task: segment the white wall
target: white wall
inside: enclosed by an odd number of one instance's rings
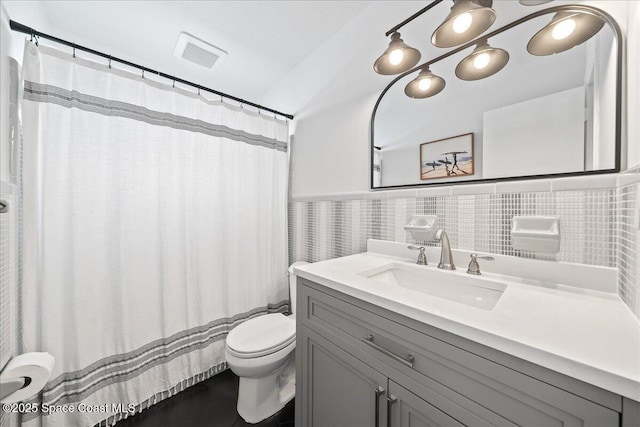
[[[388,1],[375,1],[327,42],[301,63],[260,101],[284,111],[294,111],[296,118],[293,127],[296,137],[292,153],[294,157],[292,191],[293,195],[310,194],[341,193],[368,189],[370,184],[369,123],[372,109],[379,94],[391,79],[387,76],[380,76],[373,71],[373,63],[389,42],[384,37],[385,31],[424,6],[424,2]]]
[[[9,54],[11,38],[7,14],[3,6],[0,3],[0,181],[10,181],[10,155],[9,132],[10,94],[9,87]]]
[[[584,167],[584,109],[585,89],[581,86],[576,88],[537,98],[485,112],[483,118],[484,141],[482,154],[484,171],[482,178],[495,178],[582,171]]]
[[[9,130],[10,97],[9,82],[9,60],[13,57],[20,65],[22,62],[25,34],[18,33],[11,30],[9,24],[10,19],[41,29],[47,21],[37,2],[31,2],[3,1],[0,5],[0,181],[10,181],[10,153]]]
[[[386,186],[403,185],[407,183],[414,183],[418,184],[423,182],[420,178],[420,158],[419,145],[413,146],[402,146],[392,148],[381,153],[382,157],[382,168],[381,185]]]
[[[410,146],[402,145],[386,150],[382,153],[382,177],[380,186],[397,186],[411,184],[424,184],[429,182],[421,179],[420,172],[420,144],[415,144]],[[476,179],[483,177],[482,140],[482,135],[478,133],[474,133],[474,140],[473,148],[474,156],[474,174],[461,176],[457,175],[447,178],[439,179],[431,182],[441,184],[446,184],[446,180],[465,181]],[[459,131],[459,129],[454,129],[449,135]]]
[[[630,1],[628,7],[626,28],[628,29],[626,34],[627,38],[627,108],[626,115],[628,122],[626,129],[627,133],[627,148],[626,146],[627,160],[626,164],[628,168],[640,165],[640,1]]]
[[[595,37],[594,50],[595,50],[594,85],[593,91],[594,95],[594,118],[593,122],[594,130],[594,148],[593,169],[609,169],[615,166],[615,155],[609,148],[614,142],[614,134],[610,131],[615,128],[611,111],[615,111],[615,92],[601,89],[615,87],[617,55],[613,45],[613,37],[608,37],[609,33],[603,33],[603,37]]]
[[[306,196],[369,190],[369,125],[370,115],[378,95],[390,78],[377,75],[372,69],[372,64],[387,44],[383,32],[424,6],[421,2],[381,2],[372,3],[366,10],[298,66],[267,94],[263,101],[296,114],[295,126],[296,146],[293,151],[294,158],[292,192],[293,196]],[[640,38],[637,22],[640,14],[637,1],[584,1],[607,11],[619,22],[624,34],[628,25],[632,30],[627,36],[628,67],[627,72],[629,93],[638,93]],[[628,166],[640,163],[639,128],[640,107],[636,96],[629,99],[627,108],[629,143],[625,150]],[[345,63],[336,67],[332,49],[338,49]],[[430,58],[432,51],[423,52],[423,58]],[[523,8],[525,14],[537,8]],[[424,38],[428,38],[428,31],[423,30]]]

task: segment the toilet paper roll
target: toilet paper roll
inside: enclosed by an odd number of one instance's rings
[[[24,387],[9,395],[2,399],[2,403],[10,403],[23,401],[28,399],[40,392],[48,381],[51,375],[55,362],[54,356],[46,352],[32,352],[20,355],[10,360],[0,374],[0,382],[4,382],[8,380],[23,378],[28,378],[27,383]]]

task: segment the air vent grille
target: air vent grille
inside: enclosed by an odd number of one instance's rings
[[[198,65],[203,66],[207,68],[212,68],[216,62],[219,58],[219,56],[202,48],[191,43],[187,43],[187,44],[182,54],[182,58],[186,60],[190,61]]]
[[[227,52],[217,47],[203,41],[187,33],[181,32],[176,47],[174,51],[174,55],[180,58],[184,59],[200,66],[208,68],[213,70],[219,66],[223,59],[227,56]]]

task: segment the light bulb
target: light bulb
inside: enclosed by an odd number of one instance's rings
[[[481,53],[475,57],[473,63],[476,69],[482,69],[486,67],[489,64],[490,60],[490,56],[488,53],[484,52],[482,53]]]
[[[403,59],[404,55],[401,49],[395,49],[390,53],[389,58],[389,62],[393,65],[397,65],[401,63]]]
[[[576,27],[576,23],[574,19],[569,18],[569,19],[564,20],[555,25],[552,31],[552,37],[556,40],[561,40],[566,38],[573,33]]]
[[[419,80],[418,84],[418,88],[422,91],[426,91],[431,87],[432,81],[431,83],[431,78],[423,78]]]
[[[470,27],[472,23],[472,16],[469,12],[465,12],[454,19],[452,26],[454,31],[459,34],[467,31]]]

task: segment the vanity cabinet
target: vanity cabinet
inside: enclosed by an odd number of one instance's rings
[[[305,414],[305,422],[295,425],[332,426],[373,426],[380,425],[380,418],[386,419],[386,406],[381,408],[387,385],[386,377],[311,329],[303,328],[296,338],[301,340],[296,342],[301,344],[302,356],[305,360],[305,377],[303,381],[297,381],[297,385],[302,385],[305,389],[304,394],[309,397],[303,403],[302,410]]]
[[[620,396],[395,313],[304,279],[299,279],[298,289],[296,362],[297,366],[296,425],[302,427],[491,426],[582,426],[587,427],[624,426],[623,400]],[[630,402],[634,411],[638,404]]]
[[[387,404],[388,417],[387,422],[388,426],[409,427],[449,426],[456,427],[461,427],[465,426],[457,421],[429,403],[393,381],[389,380],[389,386]]]

